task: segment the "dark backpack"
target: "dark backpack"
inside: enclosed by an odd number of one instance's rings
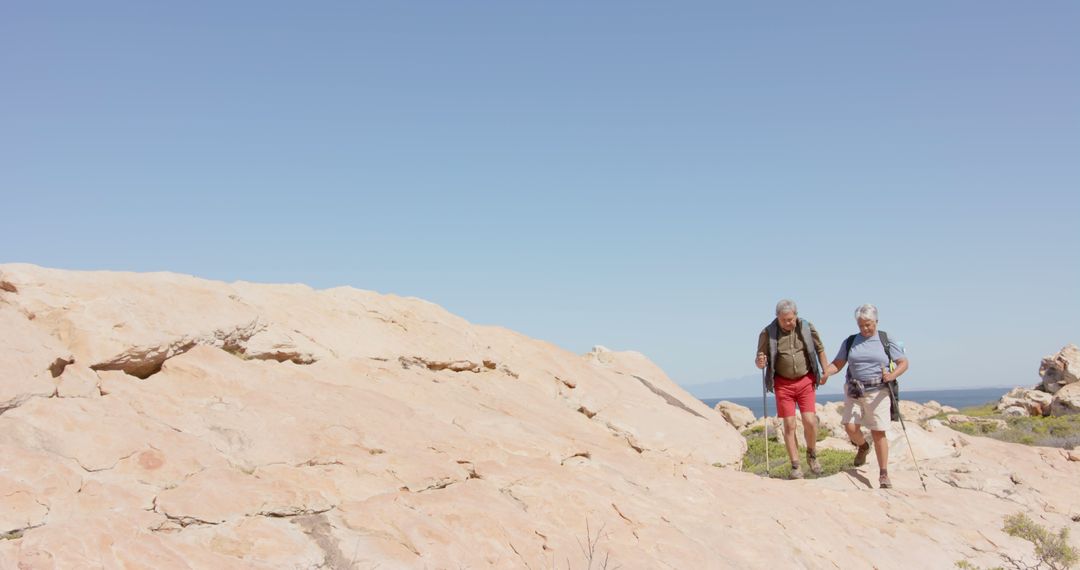
[[[901,421],[899,402],[900,402],[898,380],[886,383],[890,396],[890,417],[891,421]],[[886,332],[878,330],[878,337],[883,347],[891,368],[893,361],[890,350],[888,336]],[[848,359],[850,359],[850,351],[857,335],[853,334],[846,339],[845,344]]]

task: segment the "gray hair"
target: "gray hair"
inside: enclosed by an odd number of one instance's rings
[[[797,314],[797,308],[796,304],[793,300],[787,299],[781,299],[776,305],[775,313],[777,317],[781,315],[781,314],[789,312]]]
[[[865,319],[869,319],[874,321],[878,321],[878,310],[876,306],[872,304],[864,304],[855,309],[855,316],[856,320]]]

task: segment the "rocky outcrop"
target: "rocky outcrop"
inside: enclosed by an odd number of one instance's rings
[[[1013,417],[1061,415],[1080,413],[1080,400],[1077,396],[1079,388],[1071,388],[1080,385],[1077,381],[1080,374],[1080,350],[1074,343],[1064,347],[1056,354],[1043,358],[1039,370],[1041,381],[1034,389],[1016,387],[1000,399],[994,408],[1003,415]]]
[[[520,568],[583,567],[661,568],[832,567],[950,567],[957,559],[991,567],[1000,551],[1020,557],[1029,547],[1001,532],[1001,516],[1020,510],[1036,512],[1045,524],[1058,528],[1080,513],[1080,463],[1057,451],[1017,446],[909,422],[907,437],[892,429],[894,491],[877,491],[874,463],[814,481],[773,481],[738,471],[746,442],[722,416],[691,397],[642,354],[597,348],[584,357],[498,327],[475,326],[429,302],[345,288],[317,291],[301,285],[223,284],[180,275],[56,271],[25,265],[0,265],[0,538],[0,568]],[[908,440],[927,477],[924,494],[906,448]]]
[[[1039,370],[1039,375],[1042,380],[1040,386],[1043,391],[1054,394],[1067,385],[1080,381],[1080,349],[1074,344],[1069,344],[1061,349],[1058,353],[1043,358]]]
[[[720,401],[714,406],[714,410],[720,413],[728,423],[738,430],[744,429],[754,423],[756,418],[753,413],[749,408],[727,401]]]
[[[940,414],[945,414],[956,413],[958,409],[948,406],[943,406],[939,403],[935,401],[931,401],[921,404],[910,401],[902,400],[900,406],[900,411],[905,421],[922,422]]]
[[[1002,397],[996,405],[996,410],[1008,416],[1043,416],[1050,415],[1053,396],[1046,392],[1040,390],[1017,387],[1012,390]]]
[[[1080,414],[1080,383],[1072,383],[1059,390],[1054,396],[1051,406],[1051,411],[1052,415],[1058,416]]]
[[[972,424],[978,426],[985,431],[992,431],[1004,429],[1008,426],[1006,421],[998,418],[976,417],[960,414],[949,414],[946,418],[947,424]]]

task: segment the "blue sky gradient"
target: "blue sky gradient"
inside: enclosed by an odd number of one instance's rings
[[[74,269],[167,270],[216,279],[342,285],[424,297],[474,322],[503,325],[582,353],[594,344],[643,351],[685,386],[750,374],[757,332],[770,320],[776,299],[792,296],[823,334],[830,355],[855,328],[851,311],[863,301],[880,305],[883,328],[906,343],[913,364],[905,384],[917,388],[1034,384],[1039,358],[1080,339],[1080,69],[1080,5],[1073,2],[922,2],[885,6],[862,3],[444,2],[348,2],[301,5],[286,2],[88,3],[10,2],[0,8],[0,187],[6,212],[0,260]]]

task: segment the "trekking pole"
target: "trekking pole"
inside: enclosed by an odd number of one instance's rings
[[[922,486],[924,493],[927,489],[924,478],[914,453],[906,428],[902,413],[899,414],[899,416],[906,442]],[[894,392],[893,385],[889,385],[889,389],[891,393],[896,394],[898,402],[898,393]]]
[[[767,400],[765,370],[762,368],[763,409],[763,415],[765,419],[763,432],[764,436],[766,463],[766,477],[771,477],[769,461],[769,439],[768,437],[769,419],[767,408]]]

